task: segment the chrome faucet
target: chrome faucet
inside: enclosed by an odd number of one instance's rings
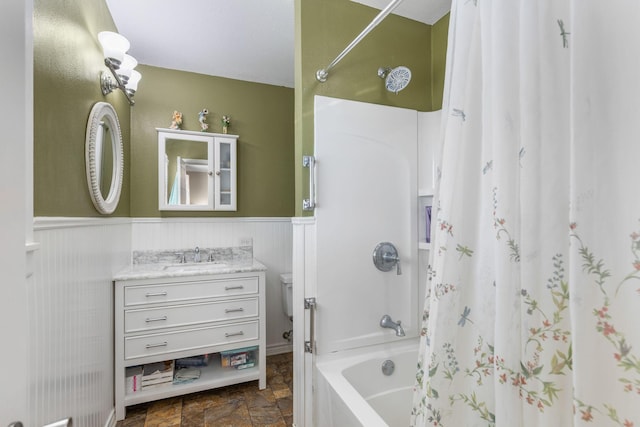
[[[380,322],[380,326],[384,328],[387,328],[394,329],[396,333],[396,336],[401,337],[405,336],[405,334],[404,330],[401,325],[401,321],[394,322],[390,316],[386,314],[381,318]]]
[[[194,261],[195,263],[199,263],[200,261],[200,250],[198,246],[196,246],[194,252]]]

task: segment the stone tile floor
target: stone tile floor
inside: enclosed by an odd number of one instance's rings
[[[249,382],[192,394],[142,404],[129,407],[125,419],[117,423],[116,427],[266,427],[287,427],[293,424],[293,360],[292,353],[267,356],[267,387],[263,390],[259,390],[257,381]]]

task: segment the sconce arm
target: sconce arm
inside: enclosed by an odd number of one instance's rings
[[[105,64],[110,71],[112,75],[115,80],[115,83],[108,74],[104,72],[101,73],[101,88],[102,92],[105,96],[110,93],[114,90],[118,88],[123,92],[129,103],[132,107],[135,103],[135,102],[129,93],[126,87],[120,78],[117,73],[117,69],[114,65],[109,58],[105,58]]]

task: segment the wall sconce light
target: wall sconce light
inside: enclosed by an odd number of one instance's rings
[[[103,95],[107,95],[116,89],[120,89],[125,95],[131,106],[135,104],[133,97],[137,89],[138,84],[141,78],[141,74],[133,69],[139,64],[132,56],[125,54],[129,49],[130,45],[129,41],[121,35],[114,32],[105,31],[98,34],[98,38],[103,50],[105,64],[109,69],[114,80],[104,70],[101,74],[101,87]]]

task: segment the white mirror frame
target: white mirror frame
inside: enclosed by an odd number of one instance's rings
[[[90,196],[95,207],[101,214],[110,214],[114,212],[118,204],[122,187],[124,163],[123,146],[120,126],[116,111],[108,102],[98,102],[92,107],[86,129],[85,151],[86,173]],[[105,199],[101,193],[96,160],[96,147],[103,142],[110,142],[113,152],[113,173],[109,193]],[[100,130],[103,122],[109,126],[111,141],[100,141],[104,133]]]

